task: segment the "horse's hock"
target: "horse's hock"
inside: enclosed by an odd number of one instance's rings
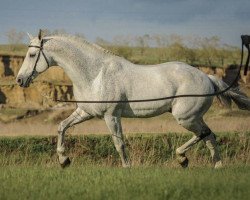
[[[56,103],[50,100],[54,98],[64,100],[73,100],[73,92],[71,83],[69,79],[65,73],[59,67],[55,67],[51,68],[45,73],[40,75],[32,85],[28,88],[23,89],[15,84],[15,78],[25,57],[21,56],[0,55],[0,105],[7,107],[22,108],[35,108],[37,109],[48,108],[55,105]],[[230,67],[228,69],[212,67],[197,67],[201,70],[208,74],[212,74],[218,76],[216,77],[222,78],[226,82],[230,82],[237,72],[238,67],[234,68]],[[250,82],[250,72],[247,77],[242,76],[243,82],[248,83]]]

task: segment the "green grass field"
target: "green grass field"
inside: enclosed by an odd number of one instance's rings
[[[247,133],[224,133],[218,134],[217,140],[220,146],[221,153],[225,167],[219,170],[213,170],[211,162],[209,152],[205,147],[203,143],[200,143],[191,150],[188,154],[190,161],[190,167],[187,169],[181,169],[177,164],[175,160],[175,148],[189,139],[191,135],[170,134],[152,135],[152,134],[128,136],[126,139],[130,157],[133,167],[129,169],[125,169],[121,168],[120,160],[115,149],[110,136],[98,136],[94,135],[84,136],[71,136],[66,138],[67,152],[72,160],[72,164],[69,168],[63,169],[57,164],[56,147],[56,137],[0,137],[0,199],[122,199],[224,199],[228,200],[233,199],[249,199],[250,195],[250,132]]]
[[[140,167],[129,169],[124,169],[116,167],[80,166],[71,167],[63,170],[58,167],[34,166],[22,166],[16,167],[14,166],[0,167],[0,195],[1,199],[176,199],[174,200],[183,199],[222,199],[232,200],[241,199],[249,199],[250,195],[250,167],[231,167],[220,170],[213,170],[209,168],[194,168],[186,170],[163,167]]]

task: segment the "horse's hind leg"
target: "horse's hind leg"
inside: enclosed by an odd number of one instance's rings
[[[180,147],[176,149],[177,160],[182,167],[185,168],[188,166],[188,161],[189,163],[188,159],[185,154],[193,145],[200,141],[200,138],[195,135],[196,136],[194,136],[188,141]]]
[[[105,117],[105,121],[112,135],[112,138],[114,142],[115,147],[119,154],[121,158],[123,168],[124,167],[130,167],[130,163],[128,158],[126,154],[125,147],[125,145],[123,137],[121,122],[121,120],[120,116],[106,115]]]
[[[59,162],[63,168],[69,165],[70,163],[70,159],[67,157],[69,156],[65,156],[65,152],[64,137],[66,130],[70,127],[74,125],[92,118],[92,116],[91,116],[79,108],[77,108],[69,117],[61,122],[58,128],[58,134],[57,149],[58,159],[59,157]]]
[[[196,135],[176,150],[177,158],[179,162],[183,167],[187,167],[188,165],[188,160],[185,155],[185,154],[193,145],[197,143],[201,140],[204,140],[207,146],[210,150],[212,157],[215,163],[215,168],[220,167],[221,163],[217,146],[214,135],[208,127],[204,122],[203,119],[188,121],[178,121],[180,125],[181,125],[188,130],[193,132]]]
[[[217,143],[216,140],[215,135],[212,131],[211,134],[204,138],[203,140],[208,148],[209,148],[211,155],[213,161],[215,166],[213,167],[217,168],[221,168],[222,166],[221,157],[220,159],[219,151],[217,147]]]

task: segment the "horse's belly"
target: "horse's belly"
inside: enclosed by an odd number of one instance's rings
[[[148,103],[148,102],[137,103],[133,103],[127,104],[124,108],[122,112],[122,117],[131,118],[145,118],[157,116],[162,114],[166,112],[170,112],[171,110],[171,105],[169,101],[163,103],[155,102],[151,103],[153,102]]]

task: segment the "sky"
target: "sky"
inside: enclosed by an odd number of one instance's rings
[[[240,34],[250,34],[250,0],[0,0],[0,43],[7,43],[6,32],[14,27],[18,31],[28,32],[34,35],[38,32],[39,28],[52,30],[57,29],[63,29],[67,32],[72,34],[81,33],[90,41],[95,41],[96,37],[100,37],[110,41],[117,35],[130,35],[134,36],[148,34],[178,34],[184,36],[191,36],[191,35],[203,37],[219,36],[222,42],[231,45],[240,46]]]

